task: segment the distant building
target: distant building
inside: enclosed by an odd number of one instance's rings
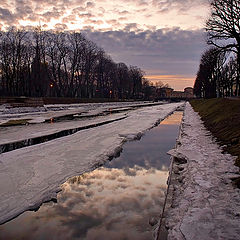
[[[185,98],[185,93],[181,91],[173,91],[171,95],[171,98]]]
[[[189,94],[193,95],[193,88],[191,87],[186,87],[184,90],[184,92]]]
[[[173,91],[173,90],[172,88],[164,87],[163,88],[159,88],[156,90],[156,94],[158,98],[170,98]]]
[[[184,92],[180,91],[173,91],[171,95],[171,98],[175,98],[186,99],[190,99],[194,98],[193,89],[194,88],[188,87],[184,89]]]
[[[156,99],[158,95],[157,91],[158,89],[157,90],[155,86],[149,86],[149,93],[150,91],[149,99],[152,100]]]
[[[175,91],[171,88],[163,87],[164,88],[160,88],[156,89],[156,95],[158,99],[166,98],[170,98],[185,99],[190,99],[194,98],[193,89],[194,88],[188,87],[183,90],[185,91]]]
[[[184,89],[185,95],[186,93],[186,98],[189,99],[195,98],[194,93],[194,89],[192,87],[188,87]]]

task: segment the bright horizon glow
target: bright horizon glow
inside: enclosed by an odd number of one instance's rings
[[[183,75],[146,75],[146,79],[147,79],[152,83],[154,84],[160,81],[165,84],[169,84],[171,88],[172,88],[177,91],[182,91],[187,87],[193,87],[195,79],[195,77],[193,76],[189,76],[187,77]]]

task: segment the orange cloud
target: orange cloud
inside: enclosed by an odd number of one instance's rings
[[[162,81],[165,84],[169,84],[170,86],[176,90],[181,91],[185,88],[188,87],[192,87],[194,83],[195,79],[195,77],[193,76],[173,75],[146,75],[146,80],[147,78],[150,82],[155,83],[158,81]]]

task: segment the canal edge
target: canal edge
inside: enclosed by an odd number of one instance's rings
[[[160,215],[160,218],[158,226],[156,229],[157,230],[157,234],[155,236],[155,240],[167,240],[168,233],[168,229],[166,225],[166,221],[168,209],[170,209],[172,204],[173,197],[174,187],[176,184],[174,180],[174,175],[173,171],[176,159],[176,157],[172,156],[170,156],[170,161],[171,161],[169,169],[169,175],[167,181],[167,187],[166,194],[162,211]],[[185,114],[185,110],[186,102],[183,107],[183,117],[179,128],[178,135],[176,139],[176,143],[174,147],[174,149],[177,148],[178,144],[179,144],[179,140],[181,136],[183,125],[183,119]]]

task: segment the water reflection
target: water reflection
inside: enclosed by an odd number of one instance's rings
[[[162,124],[150,131],[139,141],[128,143],[124,148],[124,150],[119,159],[114,159],[105,166],[94,171],[70,179],[62,185],[62,191],[58,195],[58,203],[47,203],[42,206],[38,212],[27,212],[10,222],[0,226],[0,239],[42,239],[46,240],[55,239],[85,239],[90,240],[115,239],[138,239],[140,240],[151,239],[152,235],[152,228],[148,223],[150,218],[157,217],[161,211],[164,199],[164,191],[166,188],[166,181],[168,174],[167,170],[169,163],[169,158],[165,153],[174,145],[178,130],[179,121],[174,124],[167,125],[166,121]],[[182,116],[179,112],[167,119],[171,122],[175,119]]]
[[[121,153],[120,157],[111,162],[105,165],[106,167],[115,168],[126,168],[127,172],[129,167],[132,168],[136,165],[140,166],[147,169],[152,168],[167,170],[169,165],[169,157],[166,153],[174,146],[178,133],[179,125],[181,121],[182,117],[182,112],[177,112],[166,119],[159,125],[153,129],[147,132],[144,136],[140,141],[134,141],[130,142],[124,146],[123,152]]]

